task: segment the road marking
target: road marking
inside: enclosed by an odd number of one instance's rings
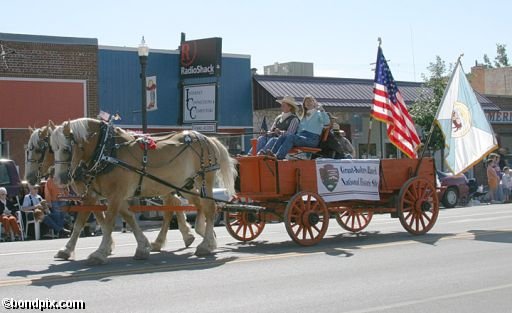
[[[229,258],[210,261],[200,261],[184,264],[170,264],[145,266],[140,268],[125,269],[106,271],[91,273],[82,273],[78,272],[70,273],[63,272],[59,273],[52,273],[51,276],[34,276],[27,278],[0,280],[0,287],[20,285],[31,285],[34,281],[47,282],[74,280],[88,278],[101,278],[109,276],[116,276],[128,274],[145,274],[164,270],[168,271],[172,271],[227,264],[235,264],[249,262],[263,261],[283,259],[298,257],[321,255],[326,253],[333,252],[356,253],[357,250],[375,249],[393,246],[397,246],[429,242],[432,240],[427,239],[423,240],[408,240],[389,243],[383,243],[366,245],[354,246],[350,248],[335,248],[331,247],[327,248],[318,246],[315,248],[310,248],[304,252],[288,252],[280,254],[270,255],[259,255],[239,258],[231,261]],[[512,229],[503,229],[481,234],[467,233],[461,233],[436,239],[438,241],[460,239],[473,239],[477,236],[489,236],[512,230]]]
[[[472,295],[478,294],[500,290],[512,288],[512,284],[504,284],[506,285],[501,285],[484,288],[471,290],[455,293],[445,295],[437,296],[416,300],[407,301],[393,304],[359,310],[349,311],[343,313],[360,313],[379,312],[396,308],[425,303],[443,300]]]

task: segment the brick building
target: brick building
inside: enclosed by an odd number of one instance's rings
[[[98,46],[97,39],[42,36],[10,34],[0,33],[0,42],[6,56],[0,65],[0,133],[0,156],[13,159],[19,167],[20,173],[24,174],[24,150],[30,134],[28,127],[40,127],[46,124],[50,118],[57,123],[62,123],[65,119],[97,115],[99,111],[98,100],[97,58],[98,54]]]

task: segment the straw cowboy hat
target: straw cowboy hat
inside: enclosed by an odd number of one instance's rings
[[[298,111],[298,107],[297,103],[296,103],[294,98],[290,96],[284,96],[283,99],[279,100],[277,100],[275,101],[281,104],[284,103],[288,104],[292,108],[294,113],[295,113]]]
[[[332,129],[334,133],[338,133],[342,136],[345,136],[345,131],[340,129],[340,128],[339,124],[335,123],[334,123],[332,127]]]

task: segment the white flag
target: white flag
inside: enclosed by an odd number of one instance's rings
[[[445,142],[445,149],[444,156],[445,162],[452,173],[457,174],[465,171],[479,162],[489,153],[497,148],[497,142],[492,128],[488,121],[478,100],[464,73],[461,63],[459,58],[455,69],[451,77],[437,113],[436,120],[444,136]]]

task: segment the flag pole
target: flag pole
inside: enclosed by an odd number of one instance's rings
[[[368,159],[369,159],[370,147],[370,142],[372,126],[373,118],[372,114],[370,114],[368,131],[367,146],[367,152],[366,154]],[[380,49],[382,42],[382,41],[381,37],[377,37],[379,38],[377,39],[379,44],[378,46]],[[382,136],[381,139],[382,141]]]
[[[431,126],[427,140],[422,150],[420,158],[423,158],[426,149],[427,149],[432,137],[433,132],[436,124],[435,122],[437,117],[439,113],[440,108],[439,106],[434,119]],[[449,86],[450,86],[454,76],[456,70],[461,59],[464,55],[464,53],[461,53],[458,58],[455,66],[452,72],[452,74],[450,78],[444,91],[443,96],[439,104],[443,103],[446,96],[447,90]]]

